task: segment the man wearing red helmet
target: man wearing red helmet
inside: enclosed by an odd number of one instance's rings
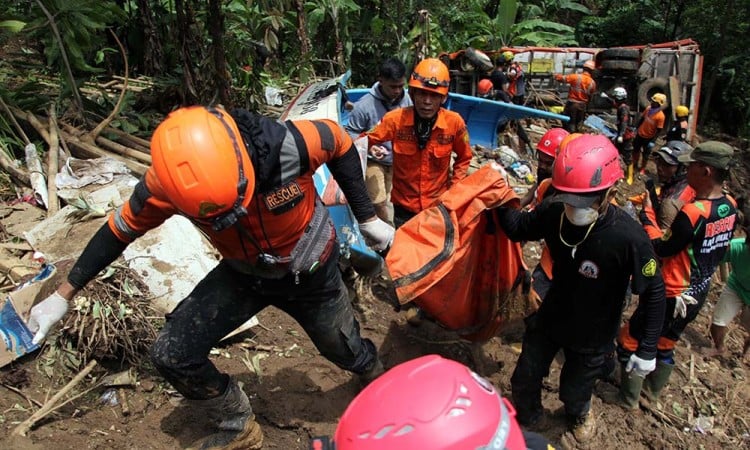
[[[464,121],[459,114],[441,107],[447,98],[450,81],[448,68],[439,59],[425,59],[415,67],[407,85],[414,106],[398,109],[387,113],[376,127],[368,133],[370,146],[381,147],[384,142],[392,141],[393,150],[393,179],[392,202],[394,206],[394,223],[399,226],[424,209],[433,206],[452,183],[466,176],[472,156],[468,132]],[[455,161],[450,165],[454,153]]]
[[[664,285],[651,243],[641,227],[624,211],[610,203],[616,182],[623,176],[617,149],[603,135],[581,135],[563,143],[553,166],[552,185],[557,192],[528,213],[506,207],[497,209],[501,225],[511,239],[515,241],[544,239],[554,262],[551,286],[538,311],[527,318],[522,351],[511,379],[512,396],[521,425],[534,427],[544,417],[541,400],[542,380],[549,374],[549,367],[558,350],[563,349],[566,359],[561,372],[559,393],[573,437],[580,443],[590,439],[595,433],[594,415],[590,411],[592,391],[596,380],[610,373],[615,363],[608,355],[612,354],[628,285],[632,282],[632,291],[638,295],[647,318],[644,338],[630,359],[631,369],[650,371],[655,367],[656,344],[664,314]]]
[[[311,444],[310,450],[411,450],[415,449],[446,450],[494,449],[501,450],[555,450],[544,437],[534,433],[523,432],[515,419],[515,411],[507,399],[503,398],[490,382],[475,373],[461,363],[434,355],[426,355],[395,366],[361,392],[349,405],[341,417],[332,443],[328,438],[315,438]]]
[[[284,310],[300,323],[324,357],[368,382],[384,371],[372,341],[361,337],[338,267],[338,247],[334,228],[315,190],[311,174],[325,162],[343,190],[362,231],[375,250],[384,250],[393,238],[394,229],[378,218],[367,194],[356,149],[347,133],[332,120],[278,122],[241,109],[228,113],[219,108],[189,107],[174,111],[156,128],[151,140],[152,165],[137,185],[129,201],[116,210],[90,241],[57,292],[32,308],[28,326],[36,332],[34,343],[39,343],[68,310],[68,302],[93,278],[120,255],[130,243],[176,214],[190,219],[221,253],[221,261],[166,318],[166,323],[153,344],[151,357],[155,367],[187,400],[188,404],[216,423],[218,432],[208,437],[202,448],[262,448],[263,435],[246,395],[232,377],[219,371],[208,358],[210,350],[225,336],[270,304]]]

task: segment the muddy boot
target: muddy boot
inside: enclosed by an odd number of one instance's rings
[[[640,395],[644,381],[644,377],[638,375],[635,371],[627,372],[624,367],[621,367],[621,379],[619,393],[620,405],[628,409],[634,409],[638,408]]]
[[[593,412],[591,411],[581,417],[568,417],[569,429],[571,433],[578,443],[583,443],[588,441],[594,437],[596,433],[596,421]]]
[[[361,374],[359,374],[359,378],[362,389],[363,388],[370,384],[373,381],[385,372],[384,367],[380,359],[377,356],[373,364]]]
[[[649,401],[654,402],[657,400],[661,392],[668,382],[675,365],[660,361],[657,360],[656,369],[646,377],[643,388],[645,394]]]
[[[190,448],[235,450],[258,449],[262,448],[263,434],[259,424],[257,423],[248,398],[241,388],[234,380],[230,380],[229,384],[224,394],[212,399],[204,400],[188,400],[188,405],[204,412],[208,418],[217,424],[218,432],[209,436],[195,444]]]

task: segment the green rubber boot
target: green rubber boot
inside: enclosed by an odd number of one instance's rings
[[[630,409],[634,409],[638,408],[641,390],[644,383],[644,377],[637,375],[635,371],[627,372],[623,364],[621,368],[621,380],[619,394],[623,407]]]
[[[657,360],[656,369],[646,377],[645,382],[643,387],[644,393],[649,400],[653,402],[658,399],[661,392],[668,382],[671,375],[674,369],[674,364],[670,364],[662,361]]]

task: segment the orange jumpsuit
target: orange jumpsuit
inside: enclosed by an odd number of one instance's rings
[[[375,128],[368,133],[369,145],[380,145],[391,140],[393,149],[393,187],[391,195],[392,203],[413,213],[417,213],[436,204],[440,196],[455,182],[466,176],[472,155],[468,132],[464,120],[459,114],[443,108],[439,110],[429,138],[424,148],[419,149],[415,128],[415,112],[413,107],[407,107],[388,112]],[[456,154],[452,176],[450,175],[452,153]]]

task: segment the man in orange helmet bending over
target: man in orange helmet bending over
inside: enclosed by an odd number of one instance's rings
[[[216,423],[217,433],[209,436],[202,448],[261,448],[263,437],[247,396],[230,376],[219,371],[208,357],[210,350],[225,336],[270,304],[284,310],[298,321],[324,356],[345,370],[358,374],[365,383],[384,372],[373,343],[361,337],[338,267],[338,247],[335,230],[315,190],[312,175],[316,168],[326,162],[345,194],[364,235],[376,251],[387,248],[395,230],[377,217],[367,194],[356,149],[347,133],[332,120],[278,122],[240,109],[228,113],[219,108],[189,107],[174,111],[157,127],[151,139],[152,163],[127,203],[118,208],[90,241],[58,290],[32,309],[29,324],[38,343],[63,318],[74,295],[123,252],[130,243],[174,215],[187,217],[202,231],[222,255],[222,260],[169,315],[150,353],[155,367],[187,400],[188,404]]]

